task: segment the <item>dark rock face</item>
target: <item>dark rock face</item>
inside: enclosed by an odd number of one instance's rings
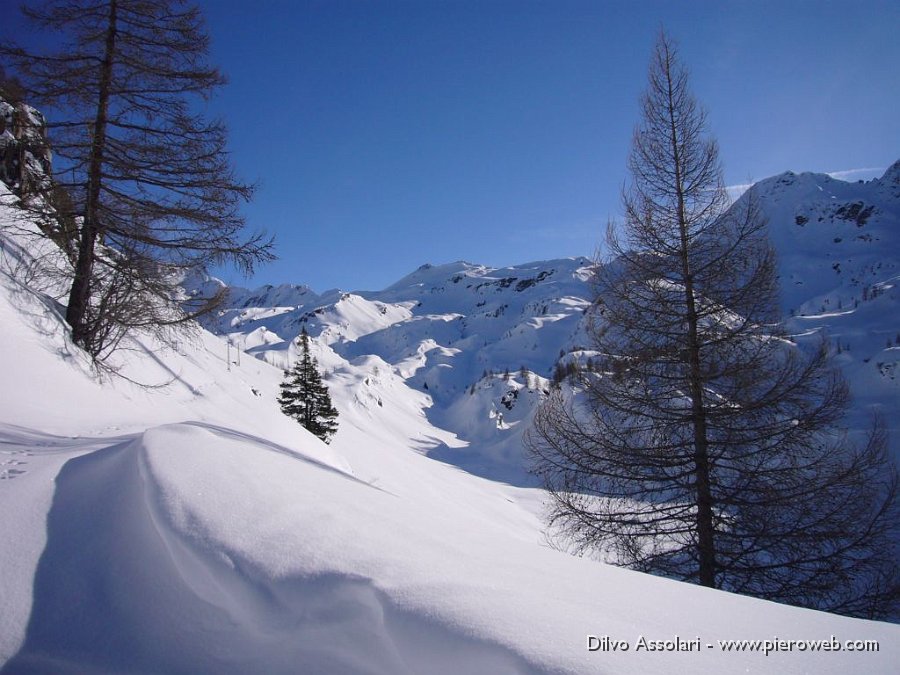
[[[51,168],[51,152],[46,137],[46,125],[43,115],[32,107],[20,102],[12,103],[0,97],[0,179],[15,193],[21,197],[48,185]]]

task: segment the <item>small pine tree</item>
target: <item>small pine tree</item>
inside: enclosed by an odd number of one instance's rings
[[[327,387],[322,381],[315,358],[310,355],[308,335],[304,327],[299,338],[301,350],[300,357],[281,385],[281,393],[278,400],[284,413],[294,418],[305,428],[328,443],[337,429],[337,410],[333,407]]]
[[[566,366],[561,363],[562,362],[557,362],[554,367],[552,375],[551,381],[554,387],[558,387],[563,381],[566,377]]]

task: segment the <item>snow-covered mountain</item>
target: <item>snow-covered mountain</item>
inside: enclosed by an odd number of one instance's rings
[[[435,446],[427,453],[480,475],[529,485],[521,454],[521,434],[557,362],[585,361],[589,356],[584,312],[592,302],[591,263],[586,257],[538,262],[498,269],[463,262],[424,266],[382,291],[316,293],[305,286],[267,286],[253,290],[233,288],[227,308],[205,322],[206,327],[251,354],[284,369],[296,356],[293,341],[304,325],[317,344],[317,357],[343,385],[355,388],[355,404],[370,408],[374,418],[383,413],[383,387],[408,387],[429,397],[428,420],[458,438],[458,447]],[[791,330],[803,343],[828,338],[857,395],[855,424],[866,426],[872,411],[880,411],[894,432],[894,448],[900,447],[900,371],[896,370],[900,347],[900,296],[895,286],[900,277],[900,161],[877,180],[850,184],[822,174],[784,174],[756,183],[740,200],[755,199],[769,222],[770,235],[779,253],[783,308]],[[189,287],[222,283],[207,277],[190,280]]]
[[[408,388],[427,399],[424,411],[430,423],[449,432],[451,440],[424,449],[427,454],[463,467],[476,474],[520,485],[533,484],[525,469],[520,436],[548,384],[551,369],[560,357],[574,358],[586,342],[583,318],[590,301],[591,260],[575,257],[496,269],[464,262],[423,266],[381,292],[343,292],[336,290],[318,295],[306,286],[268,286],[252,290],[232,289],[228,307],[205,321],[205,327],[229,340],[235,347],[285,370],[296,357],[296,337],[304,326],[313,339],[315,355],[335,385],[353,390],[353,405],[365,408],[375,424],[390,414],[391,391]],[[215,279],[198,277],[187,282],[191,290],[218,283]]]
[[[779,254],[782,306],[790,329],[800,342],[815,342],[825,337],[850,384],[855,403],[853,408],[855,423],[865,427],[874,412],[880,413],[890,432],[895,459],[900,459],[900,276],[900,160],[879,179],[849,183],[821,174],[783,174],[758,182],[741,199],[757,199],[769,221],[770,236]]]
[[[583,312],[590,302],[589,260],[573,259],[494,269],[463,263],[423,267],[382,292],[317,294],[302,285],[232,291],[230,306],[208,323],[219,335],[202,330],[172,346],[137,340],[122,359],[122,378],[98,378],[82,353],[71,345],[53,287],[36,286],[28,268],[34,255],[54,253],[22,235],[29,230],[0,184],[0,573],[0,668],[1,672],[106,673],[447,673],[848,672],[891,673],[900,661],[900,627],[789,607],[615,568],[552,549],[544,538],[540,490],[529,486],[521,461],[521,435],[557,360],[587,359]],[[815,299],[840,291],[844,278],[836,274],[812,296],[797,295],[794,320],[804,332],[836,332],[851,321],[860,338],[838,356],[876,391],[871,400],[886,409],[896,405],[895,383],[874,365],[891,350],[863,337],[897,319],[890,273],[895,249],[884,249],[869,291],[850,314],[816,311]],[[279,412],[275,397],[301,325],[306,325],[340,415],[338,435],[327,446]],[[864,227],[874,237],[897,231],[890,198],[876,200]],[[794,203],[786,197],[769,211],[775,237],[795,231]],[[862,640],[878,641],[879,651],[849,652]],[[883,183],[854,186],[853,200]],[[798,235],[826,248],[811,227]],[[728,648],[723,640],[768,641]],[[799,257],[815,266],[819,248]],[[222,283],[199,276],[186,286]]]

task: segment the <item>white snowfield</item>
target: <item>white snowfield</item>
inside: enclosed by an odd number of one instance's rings
[[[322,339],[318,354],[340,416],[339,432],[329,447],[281,414],[275,401],[282,370],[226,346],[225,340],[202,330],[173,349],[142,342],[124,356],[123,376],[158,388],[141,387],[120,378],[98,378],[68,340],[58,305],[16,275],[17,261],[27,259],[20,236],[8,233],[12,212],[0,205],[0,630],[0,673],[319,673],[421,674],[586,673],[895,673],[900,663],[900,626],[852,619],[770,603],[623,570],[552,549],[544,539],[539,490],[481,478],[427,455],[466,452],[492,435],[516,439],[542,384],[489,377],[471,395],[451,374],[457,348],[438,337],[426,354],[393,342],[365,353],[366,330],[357,328],[342,357]],[[387,326],[410,317],[411,308],[400,301],[385,310],[362,298],[345,300],[343,320],[354,312]],[[461,422],[512,388],[519,392],[516,406],[482,411],[493,432]],[[434,414],[440,399],[419,386],[440,377],[462,390]],[[458,434],[433,424],[438,418],[461,427]],[[253,346],[276,349],[279,341],[258,338]],[[728,650],[727,640],[763,640]],[[387,357],[409,365],[404,375]]]

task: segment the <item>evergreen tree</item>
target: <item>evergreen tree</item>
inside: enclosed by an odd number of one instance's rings
[[[308,335],[304,327],[299,338],[300,357],[282,384],[279,402],[284,413],[294,418],[306,429],[328,443],[337,429],[337,410],[333,407],[327,387],[322,381],[315,358],[310,355]]]
[[[898,473],[886,453],[886,438],[877,424],[863,443],[855,443],[840,425],[848,403],[847,385],[829,364],[826,346],[809,355],[790,343],[778,320],[776,260],[755,205],[745,200],[728,211],[715,142],[706,136],[704,115],[692,95],[672,44],[663,34],[656,48],[629,165],[633,179],[624,196],[625,218],[621,235],[611,228],[607,241],[615,258],[599,268],[594,343],[596,372],[570,372],[582,394],[555,391],[539,410],[529,437],[535,470],[551,494],[551,521],[581,549],[601,550],[614,561],[636,569],[781,602],[871,618],[890,616],[896,611],[900,581],[896,559]]]

